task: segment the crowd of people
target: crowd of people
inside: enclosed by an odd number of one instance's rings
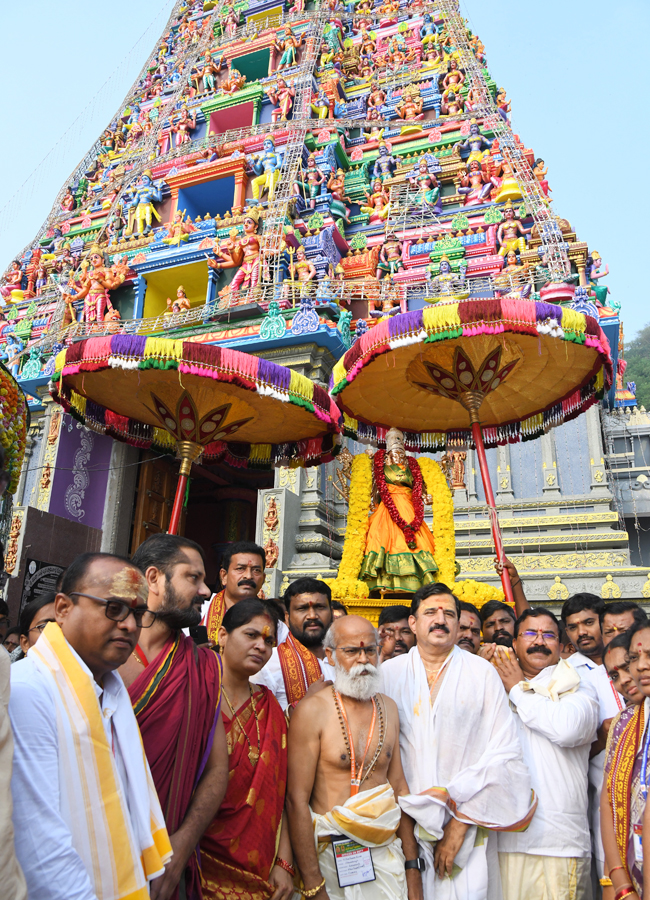
[[[515,567],[506,560],[516,604],[491,601],[478,610],[440,582],[424,585],[403,605],[383,606],[377,627],[332,600],[328,584],[307,576],[292,582],[281,599],[261,599],[266,560],[264,549],[249,541],[230,545],[222,560],[219,592],[208,589],[202,548],[184,537],[160,534],[147,538],[130,560],[104,553],[82,554],[64,571],[56,590],[28,603],[11,630],[6,606],[0,608],[0,627],[7,652],[0,651],[0,879],[2,900],[236,900],[285,900],[301,896],[318,900],[593,900],[635,900],[644,896],[643,844],[649,740],[650,622],[639,605],[580,593],[565,601],[559,620],[550,609],[530,606]]]

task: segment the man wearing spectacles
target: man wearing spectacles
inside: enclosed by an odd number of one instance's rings
[[[212,649],[196,647],[192,638],[184,635],[182,629],[199,625],[202,603],[210,597],[201,547],[186,537],[157,533],[142,543],[131,560],[145,574],[148,590],[148,606],[155,614],[155,624],[142,633],[134,652],[120,670],[129,691],[161,804],[166,813],[166,823],[174,850],[174,856],[164,875],[152,885],[152,900],[165,900],[175,896],[182,881],[187,900],[200,898],[200,874],[196,848],[206,829],[216,816],[228,784],[228,752],[225,730],[220,712],[222,671],[220,658]],[[152,694],[151,685],[155,678],[157,687]]]
[[[146,894],[149,881],[161,875],[172,851],[127,690],[116,670],[134,650],[141,628],[150,626],[155,618],[147,607],[147,580],[129,561],[109,554],[89,553],[77,557],[67,570],[53,604],[53,615],[24,659],[12,666],[10,712],[15,740],[14,769],[12,781],[17,856],[24,871],[30,896],[64,900],[94,900],[98,897]]]
[[[359,616],[346,616],[335,621],[325,635],[324,646],[335,675],[333,685],[300,701],[291,719],[288,748],[287,812],[294,853],[308,896],[321,900],[352,896],[362,900],[423,900],[422,885],[413,821],[399,809],[398,797],[409,793],[400,758],[399,719],[395,703],[380,692],[378,634],[370,622]],[[360,861],[364,855],[367,863],[353,873],[346,869],[355,858]],[[316,836],[317,841],[304,839],[307,834]],[[357,839],[350,847],[350,838]]]
[[[551,610],[539,607],[525,610],[515,624],[514,649],[498,648],[492,660],[508,695],[538,804],[532,823],[525,832],[500,834],[498,843],[504,900],[543,900],[548,897],[571,897],[577,900],[588,900],[592,895],[590,878],[591,850],[588,815],[588,773],[590,749],[598,724],[598,699],[592,684],[581,677],[568,662],[560,658],[559,623]]]

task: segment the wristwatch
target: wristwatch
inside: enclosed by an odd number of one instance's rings
[[[405,860],[405,870],[412,869],[417,869],[421,872],[425,870],[425,860],[419,857],[411,860]]]

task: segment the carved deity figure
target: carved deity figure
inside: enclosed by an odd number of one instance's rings
[[[278,121],[287,121],[293,105],[293,99],[295,96],[295,88],[289,86],[283,78],[278,78],[276,87],[265,90],[267,95],[276,106],[272,111],[271,116],[273,124]]]
[[[74,301],[84,299],[84,307],[81,319],[88,324],[100,323],[104,321],[106,311],[114,309],[109,297],[109,291],[116,289],[124,282],[128,268],[124,265],[114,265],[109,268],[105,266],[103,254],[98,246],[94,245],[91,249],[89,259],[89,265],[84,261],[81,266],[82,273],[79,283],[79,288],[74,296],[67,292],[63,293],[64,301],[70,304]]]
[[[310,154],[308,158],[307,169],[301,171],[300,179],[293,184],[293,191],[294,195],[304,198],[306,204],[308,200],[310,208],[314,209],[316,205],[316,200],[320,194],[322,186],[326,179],[324,173],[317,167],[314,154]]]
[[[154,201],[161,202],[163,198],[162,187],[154,182],[151,170],[146,170],[141,177],[129,207],[129,222],[126,234],[132,234],[135,224],[138,236],[144,236],[150,233],[152,229],[152,220],[154,216],[158,222],[162,219],[154,206]]]
[[[441,299],[451,299],[459,301],[468,297],[469,293],[466,288],[465,278],[463,274],[456,275],[453,271],[448,257],[444,254],[440,259],[436,271],[435,256],[433,251],[430,255],[431,263],[426,270],[426,277],[433,296],[426,298],[431,302],[436,302]]]
[[[364,191],[368,201],[368,206],[361,206],[360,211],[369,214],[369,223],[380,222],[384,221],[388,217],[390,206],[390,200],[388,191],[384,187],[381,179],[377,178],[373,183],[372,188],[372,192]]]
[[[253,198],[251,202],[256,203],[260,202],[261,195],[267,192],[269,201],[273,201],[275,194],[275,188],[280,177],[281,157],[275,150],[275,143],[272,135],[267,134],[263,142],[263,153],[247,158],[252,167],[255,176],[252,181]]]
[[[260,238],[257,233],[260,215],[259,209],[255,208],[246,213],[244,220],[244,235],[236,238],[236,232],[215,251],[215,259],[208,259],[208,266],[218,271],[225,269],[239,267],[238,271],[230,285],[230,291],[247,290],[255,288],[259,282],[260,242]]]
[[[375,273],[377,280],[383,277],[391,277],[404,268],[402,257],[403,246],[394,233],[389,233],[379,253],[377,268]]]
[[[500,248],[498,252],[500,256],[504,257],[511,251],[525,252],[526,246],[525,235],[530,233],[531,229],[525,229],[522,225],[516,213],[510,200],[505,204],[503,211],[504,219],[499,226],[497,233],[497,238]]]

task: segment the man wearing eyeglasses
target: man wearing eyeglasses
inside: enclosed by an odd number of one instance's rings
[[[147,896],[149,881],[161,875],[171,855],[171,847],[127,690],[116,670],[134,650],[142,627],[149,627],[155,619],[147,607],[147,580],[129,561],[109,554],[89,553],[78,556],[67,570],[54,601],[54,622],[48,622],[26,657],[12,666],[10,712],[15,742],[12,786],[17,856],[25,874],[29,895],[44,900],[95,900],[99,897]]]
[[[525,832],[500,834],[498,842],[504,900],[543,900],[548,897],[591,900],[592,892],[590,877],[591,849],[588,816],[588,774],[590,749],[598,726],[598,699],[594,687],[560,656],[559,623],[551,610],[539,607],[525,610],[515,624],[514,649],[498,648],[492,661],[508,695],[538,804],[533,820]]]

